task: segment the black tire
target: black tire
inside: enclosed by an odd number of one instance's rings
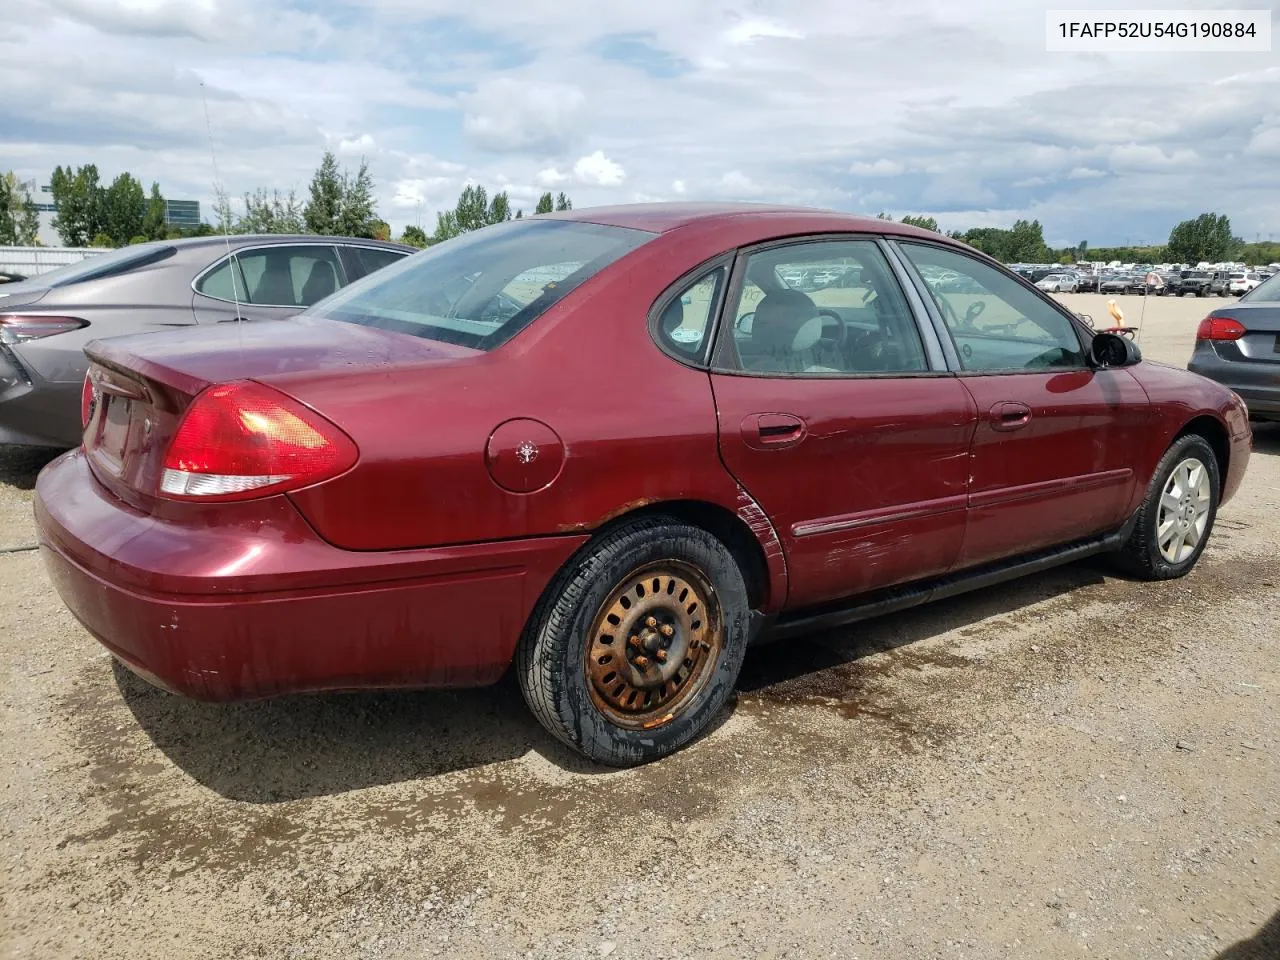
[[[1177,439],[1160,460],[1138,513],[1138,519],[1130,537],[1115,559],[1117,566],[1126,573],[1142,580],[1153,581],[1173,579],[1184,576],[1195,566],[1210,538],[1216,518],[1221,488],[1220,469],[1213,449],[1203,437],[1197,434],[1187,434]],[[1209,503],[1206,523],[1200,539],[1190,554],[1178,562],[1172,562],[1161,553],[1157,533],[1161,497],[1174,470],[1187,458],[1196,458],[1207,469],[1209,484]]]
[[[750,610],[744,576],[729,550],[710,533],[666,517],[651,517],[628,523],[603,534],[566,565],[545,592],[527,626],[517,652],[516,670],[524,697],[536,718],[555,737],[594,761],[613,766],[630,766],[656,760],[690,743],[706,731],[731,698],[747,646]],[[600,708],[596,701],[601,695],[587,674],[587,654],[596,632],[592,630],[603,609],[636,572],[652,564],[675,562],[697,573],[710,589],[710,605],[717,604],[722,641],[697,678],[698,688],[667,717],[646,729],[621,725]],[[630,654],[619,635],[623,654]]]

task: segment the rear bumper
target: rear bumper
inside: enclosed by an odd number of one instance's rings
[[[1189,370],[1225,386],[1238,394],[1248,406],[1250,417],[1256,419],[1280,419],[1280,364],[1257,361],[1230,361],[1222,359],[1208,344],[1200,343],[1196,348],[1188,366]]]
[[[35,510],[45,567],[64,602],[81,623],[121,662],[160,687],[201,700],[244,700],[302,691],[388,687],[471,686],[492,683],[505,671],[525,623],[547,582],[587,537],[556,537],[431,549],[372,552],[343,551],[320,540],[284,496],[200,510],[181,523],[142,514],[117,500],[94,479],[79,449],[51,462],[37,481]]]

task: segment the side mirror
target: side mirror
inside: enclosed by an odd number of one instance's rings
[[[1095,335],[1091,343],[1090,357],[1094,366],[1100,368],[1117,368],[1138,364],[1142,359],[1140,348],[1133,340],[1115,333],[1102,332]]]

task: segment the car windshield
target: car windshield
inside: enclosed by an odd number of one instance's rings
[[[1280,272],[1266,280],[1249,292],[1245,294],[1244,299],[1254,302],[1280,303]]]
[[[311,312],[335,320],[371,326],[481,350],[490,350],[505,342],[582,283],[656,235],[646,231],[577,221],[528,218],[487,227],[437,245],[366,277],[329,298]]]
[[[163,244],[137,244],[106,253],[92,255],[78,262],[46,272],[33,279],[48,287],[60,287],[117,274],[168,258],[176,253],[176,248]]]

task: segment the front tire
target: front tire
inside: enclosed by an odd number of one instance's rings
[[[1122,570],[1140,579],[1150,581],[1174,579],[1185,575],[1194,567],[1208,542],[1216,517],[1221,487],[1219,468],[1215,453],[1206,440],[1197,434],[1188,434],[1175,441],[1160,461],[1148,489],[1131,536],[1115,560]]]
[[[592,760],[612,766],[628,766],[652,761],[679,749],[705,732],[733,694],[748,640],[749,604],[743,573],[727,548],[710,533],[663,516],[629,522],[601,536],[570,562],[550,585],[529,623],[517,653],[517,672],[524,696],[536,718],[551,734]]]

